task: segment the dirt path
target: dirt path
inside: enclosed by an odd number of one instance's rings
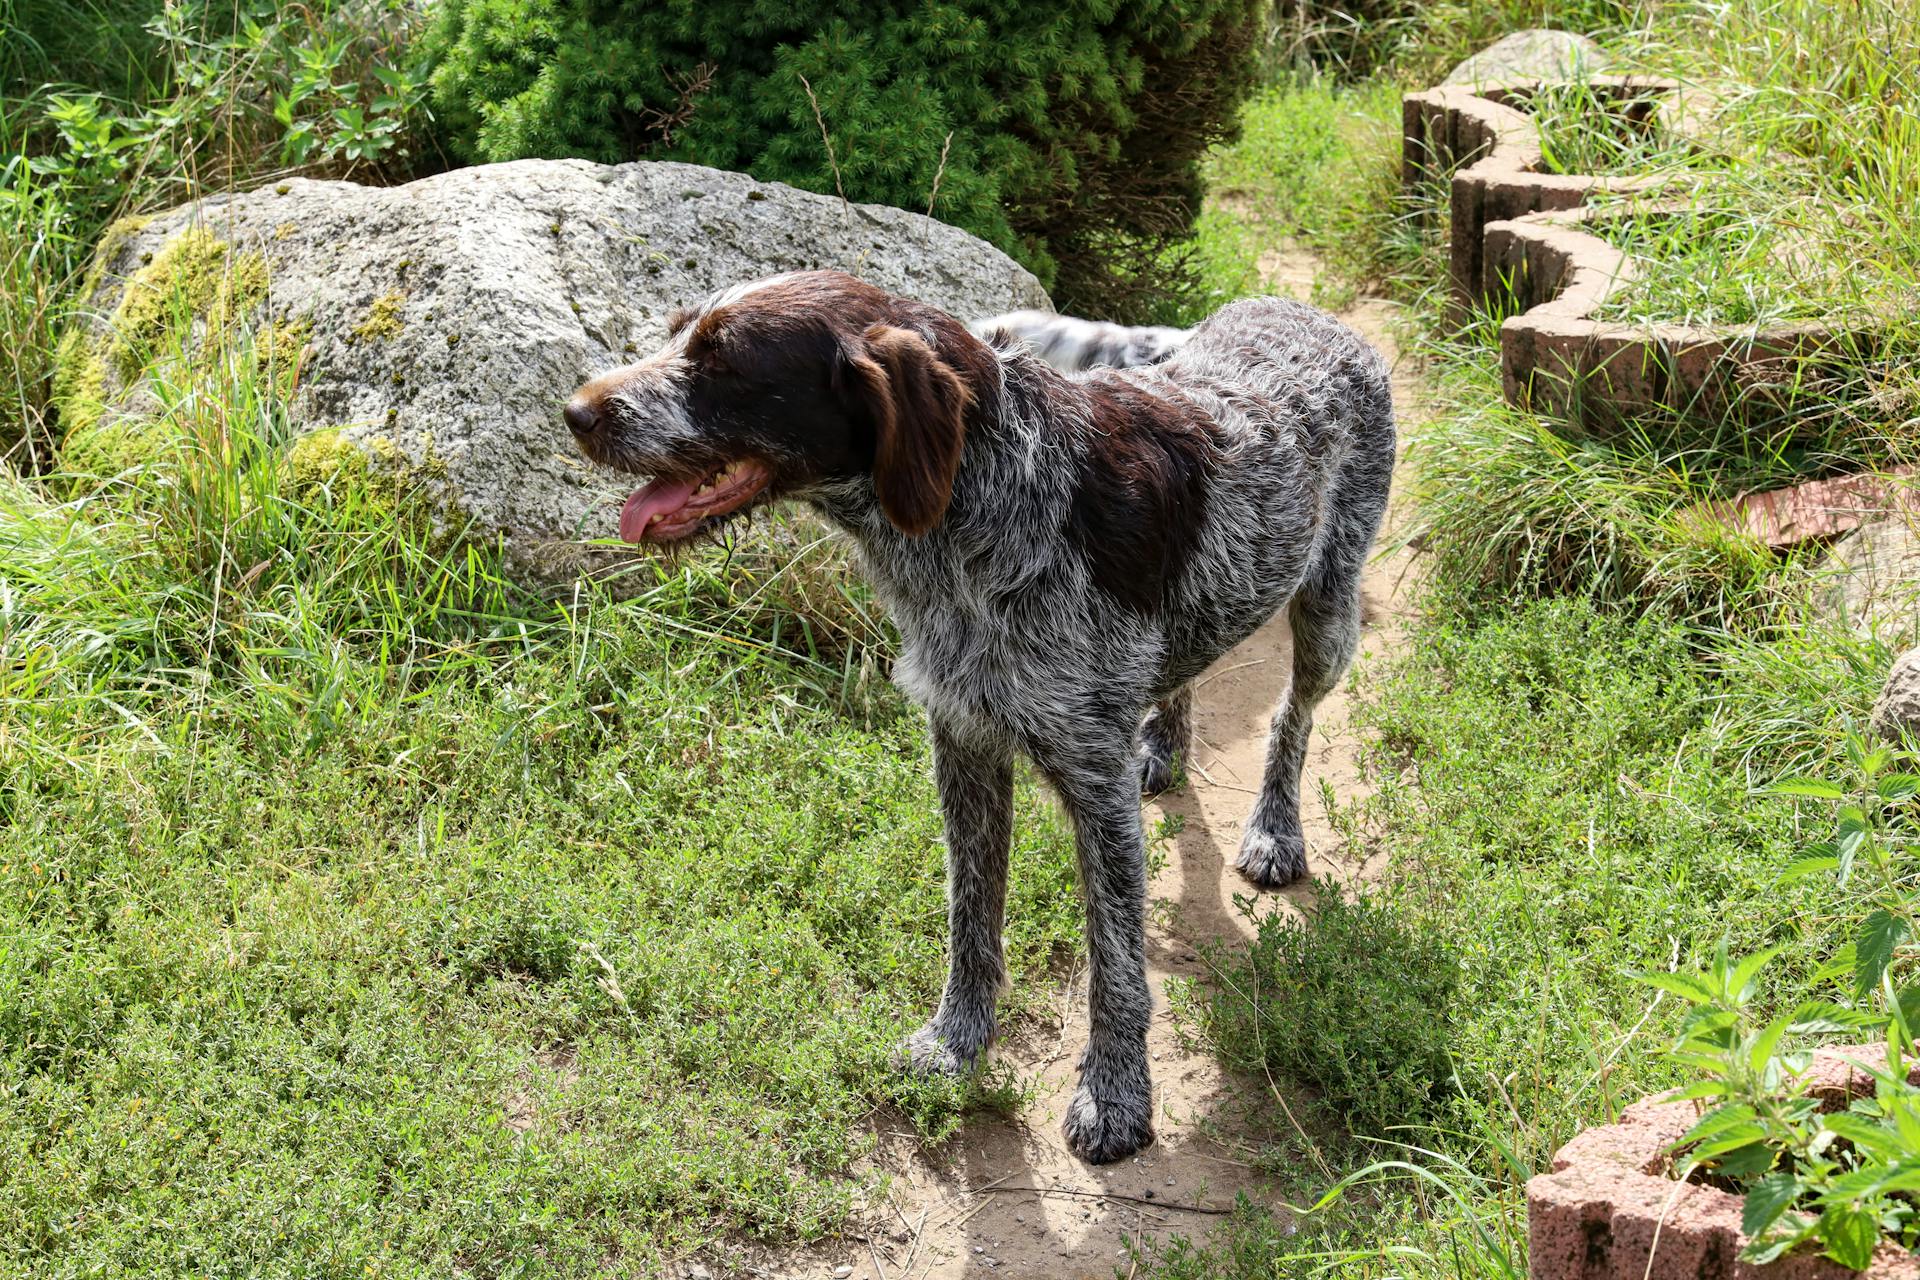
[[[1085,972],[1076,971],[1064,996],[1061,1022],[1025,1027],[994,1050],[1032,1090],[1032,1102],[1018,1118],[978,1117],[937,1153],[927,1154],[911,1134],[883,1134],[875,1164],[891,1175],[886,1201],[855,1234],[783,1257],[736,1258],[743,1274],[792,1278],[848,1276],[863,1280],[975,1280],[990,1276],[1037,1280],[1109,1280],[1124,1259],[1123,1237],[1175,1233],[1202,1238],[1220,1218],[1181,1207],[1230,1208],[1238,1192],[1272,1203],[1275,1190],[1249,1164],[1241,1143],[1243,1101],[1211,1056],[1183,1048],[1165,995],[1169,982],[1203,975],[1195,945],[1214,938],[1252,938],[1256,927],[1234,904],[1253,890],[1230,866],[1261,775],[1269,720],[1290,668],[1290,640],[1284,618],[1277,618],[1223,658],[1196,684],[1195,749],[1187,786],[1146,807],[1149,832],[1162,817],[1176,816],[1181,830],[1163,845],[1166,863],[1152,881],[1147,963],[1157,1008],[1148,1041],[1155,1071],[1157,1144],[1139,1156],[1104,1168],[1089,1167],[1067,1153],[1059,1132],[1084,1031]],[[1338,846],[1322,788],[1343,802],[1363,793],[1346,681],[1321,706],[1312,739],[1303,812],[1314,874],[1366,876],[1368,868],[1334,858]],[[1374,660],[1399,644],[1405,557],[1376,557],[1363,582],[1366,626],[1356,667]],[[1415,386],[1388,333],[1389,305],[1365,300],[1342,316],[1393,359],[1396,404],[1403,427],[1413,419]],[[1276,254],[1262,265],[1272,290],[1305,296],[1314,275],[1311,258]],[[1256,912],[1293,910],[1304,889],[1257,896]]]

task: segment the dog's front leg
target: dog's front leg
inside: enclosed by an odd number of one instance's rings
[[[947,885],[950,933],[949,973],[940,1005],[932,1020],[909,1038],[903,1048],[910,1065],[922,1070],[961,1072],[975,1067],[996,1033],[995,1004],[1005,981],[1002,941],[1011,831],[1013,786],[1010,745],[971,737],[934,718],[932,729],[936,780],[941,799],[947,837]]]
[[[1081,1082],[1068,1107],[1063,1131],[1072,1152],[1091,1163],[1106,1163],[1134,1153],[1153,1142],[1151,1087],[1146,1041],[1153,1006],[1144,967],[1145,854],[1139,804],[1139,781],[1129,739],[1117,736],[1111,750],[1066,761],[1042,759],[1041,765],[1058,791],[1073,822],[1086,911],[1086,937],[1089,960],[1089,1039],[1081,1063]]]

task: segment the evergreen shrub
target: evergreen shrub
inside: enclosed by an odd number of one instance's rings
[[[1265,0],[1015,0],[863,5],[813,0],[443,0],[428,38],[434,106],[452,151],[476,163],[530,157],[580,157],[611,163],[644,158],[688,161],[859,200],[924,211],[988,239],[1036,271],[1064,310],[1137,319],[1175,314],[1194,286],[1183,255],[1202,196],[1198,164],[1209,146],[1233,134],[1238,107],[1252,85]]]

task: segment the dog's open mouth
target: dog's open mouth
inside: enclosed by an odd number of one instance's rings
[[[738,459],[713,472],[690,479],[656,478],[628,498],[620,515],[619,534],[628,543],[677,541],[698,532],[708,522],[743,508],[764,490],[772,478],[769,468],[758,460]]]

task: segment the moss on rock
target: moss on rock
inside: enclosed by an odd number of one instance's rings
[[[390,291],[375,300],[365,318],[349,332],[354,342],[391,340],[405,329],[401,313],[406,300],[406,295],[398,291]]]
[[[298,437],[288,448],[283,461],[282,490],[301,503],[354,504],[388,524],[435,541],[436,518],[422,486],[444,476],[444,467],[431,457],[417,464],[390,438],[377,434],[348,438],[342,428],[326,428]]]
[[[238,251],[203,227],[193,225],[168,241],[129,277],[102,330],[78,323],[63,335],[56,357],[52,392],[62,430],[60,450],[66,470],[99,476],[117,474],[164,451],[171,431],[157,413],[129,411],[138,401],[130,392],[160,359],[175,351],[184,355],[190,380],[226,375],[228,357],[241,351],[277,397],[291,392],[310,331],[306,322],[277,322],[250,333],[245,326],[269,299],[269,266],[264,254]],[[113,265],[150,218],[127,218],[112,224],[102,238],[80,296],[91,299],[99,294]]]
[[[102,479],[120,475],[166,455],[177,439],[169,424],[162,420],[131,415],[102,420],[97,419],[68,432],[61,447],[63,469],[77,476],[89,476]]]
[[[109,324],[107,359],[125,381],[134,382],[154,357],[169,345],[169,339],[189,340],[194,324],[204,322],[210,336],[222,335],[266,301],[268,293],[268,265],[260,253],[239,253],[204,227],[192,226],[165,244],[146,265],[130,277]]]

